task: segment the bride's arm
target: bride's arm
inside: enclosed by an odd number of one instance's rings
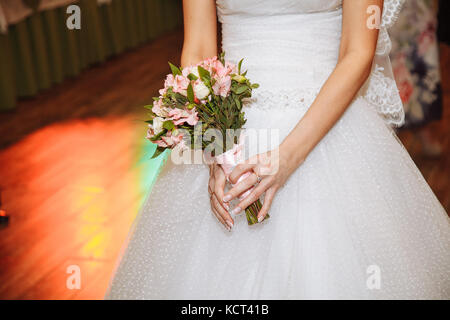
[[[203,60],[217,55],[217,24],[216,5],[215,0],[183,0],[184,26],[184,40],[181,58],[181,66],[184,67],[195,64]],[[207,187],[210,196],[211,208],[214,214],[221,223],[230,231],[234,222],[227,210],[230,207],[222,201],[226,182],[226,177],[220,166],[210,165],[210,179]]]
[[[217,26],[216,5],[214,0],[183,0],[184,28],[184,39],[181,57],[181,66],[184,67],[195,64],[207,58],[210,58],[217,55]]]
[[[293,130],[283,142],[281,148],[292,158],[291,166],[298,167],[310,152],[336,123],[346,110],[370,74],[378,37],[378,30],[368,28],[367,23],[368,16],[366,12],[369,5],[376,5],[383,9],[383,0],[343,0],[343,27],[339,58],[337,65],[312,105],[305,115]]]
[[[367,22],[368,17],[367,8],[372,5],[376,5],[383,9],[383,0],[343,0],[343,15],[342,36],[338,64],[322,88],[316,99],[304,116],[281,144],[275,157],[271,153],[258,156],[266,163],[261,165],[261,160],[250,159],[244,164],[237,166],[231,175],[230,180],[234,183],[244,172],[252,170],[256,172],[263,178],[250,195],[239,204],[234,214],[244,209],[266,192],[264,204],[257,218],[262,219],[267,213],[277,190],[283,185],[295,169],[299,167],[313,149],[336,123],[346,110],[370,74],[378,38],[378,30],[369,28]],[[253,185],[256,181],[256,175],[251,175],[248,179],[238,184],[226,195],[224,200],[229,201]],[[264,176],[262,170],[266,170],[272,174]]]

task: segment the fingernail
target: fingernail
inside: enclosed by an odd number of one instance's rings
[[[262,215],[258,217],[258,222],[259,224],[262,220],[263,222],[264,216],[263,217]]]
[[[228,210],[230,210],[230,206],[226,203],[224,203],[225,208]]]
[[[229,227],[229,229],[230,231],[232,227],[233,229],[233,223],[229,221],[226,221],[226,222]]]
[[[232,196],[230,195],[226,195],[225,197],[224,195],[223,201],[226,202],[230,201]]]
[[[237,207],[233,209],[231,213],[234,215],[235,215],[239,214],[242,210],[238,205]]]

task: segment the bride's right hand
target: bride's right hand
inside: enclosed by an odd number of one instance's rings
[[[219,165],[215,164],[210,164],[210,177],[208,187],[208,193],[210,194],[210,198],[211,208],[214,214],[221,223],[230,231],[234,224],[234,222],[231,216],[228,212],[229,208],[228,204],[224,203],[222,200],[224,196],[224,191],[226,183],[226,176],[223,170]]]

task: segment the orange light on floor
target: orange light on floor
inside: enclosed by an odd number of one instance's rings
[[[0,275],[0,299],[101,299],[105,292],[116,258],[142,203],[157,173],[161,159],[150,160],[154,147],[145,138],[146,124],[125,116],[112,118],[78,120],[48,126],[32,134],[17,144],[1,152],[0,157],[0,182],[3,199],[3,208],[14,213],[14,226],[1,230],[0,261],[2,268]],[[67,267],[77,265],[81,269],[82,284],[80,290],[70,290],[66,287]],[[2,210],[0,214],[7,218],[6,211]]]

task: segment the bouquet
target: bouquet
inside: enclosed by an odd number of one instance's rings
[[[246,77],[248,71],[241,73],[242,60],[236,65],[226,61],[223,53],[218,57],[214,57],[183,69],[169,63],[172,73],[166,76],[164,87],[159,92],[160,96],[153,98],[153,105],[145,107],[150,110],[150,118],[147,122],[148,128],[147,138],[158,146],[152,158],[158,156],[167,149],[172,149],[176,147],[196,149],[200,148],[222,167],[228,179],[234,167],[241,161],[242,141],[236,134],[242,129],[246,121],[244,112],[242,111],[243,99],[252,97],[252,90],[258,88],[259,84],[253,84]],[[257,200],[245,210],[249,226],[257,223],[257,215],[262,206],[261,201]],[[245,198],[252,190],[241,195],[241,199]],[[251,173],[245,173],[239,181],[246,178]],[[200,135],[200,143],[197,143],[198,135]],[[209,133],[213,130],[213,134]]]

